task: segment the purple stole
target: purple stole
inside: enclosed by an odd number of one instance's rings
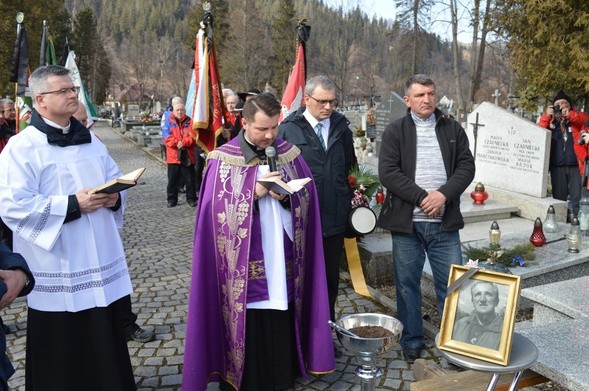
[[[239,389],[242,375],[245,352],[245,323],[247,299],[268,298],[264,272],[258,268],[262,259],[259,215],[253,213],[258,157],[246,164],[237,137],[209,153],[196,216],[193,264],[188,310],[183,377],[183,391],[205,391],[207,383],[221,377]],[[306,372],[325,373],[333,371],[335,367],[331,329],[328,325],[329,313],[320,221],[316,190],[313,181],[300,191],[291,196],[291,213],[293,225],[293,242],[285,236],[288,275],[289,297],[294,299],[296,340],[301,372],[306,379]],[[312,176],[298,149],[285,141],[277,139],[278,167],[285,180]]]

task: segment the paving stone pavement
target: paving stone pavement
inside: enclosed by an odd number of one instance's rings
[[[138,185],[127,192],[128,196],[124,227],[121,231],[134,289],[132,297],[134,311],[138,314],[138,324],[145,328],[153,328],[157,335],[154,341],[142,344],[133,341],[128,343],[138,390],[180,391],[186,322],[187,302],[190,281],[195,208],[191,208],[181,193],[178,206],[174,208],[166,208],[165,188],[167,183],[166,166],[157,155],[149,153],[104,123],[95,123],[94,131],[106,145],[123,173],[145,166],[146,170]],[[26,300],[19,297],[11,307],[0,312],[4,321],[14,331],[7,336],[8,354],[15,367],[16,371],[9,383],[11,391],[24,391],[24,375],[26,332]],[[357,366],[355,357],[347,355],[344,349],[344,355],[337,359],[336,371],[330,374],[297,381],[296,390],[332,390],[337,391],[360,390],[360,383],[354,372]],[[382,369],[383,375],[376,386],[377,390],[409,390],[413,377],[412,368],[402,358],[399,346],[377,359],[377,365]],[[394,315],[390,309],[373,300],[364,298],[355,293],[348,281],[342,280],[337,309],[339,316],[364,312],[376,312]],[[438,361],[432,341],[428,339],[422,357]],[[216,390],[217,386],[211,385],[208,390]]]

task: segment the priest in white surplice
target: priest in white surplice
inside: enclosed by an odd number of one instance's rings
[[[127,391],[136,389],[119,311],[120,299],[133,291],[118,229],[122,226],[125,201],[125,194],[89,194],[89,190],[122,174],[102,143],[72,116],[78,108],[78,89],[74,85],[67,69],[60,66],[43,66],[31,74],[29,82],[34,108],[29,126],[10,140],[0,156],[0,216],[14,233],[14,251],[21,253],[27,261],[36,281],[35,289],[28,297],[27,345],[26,352],[26,391],[49,390],[92,390]]]

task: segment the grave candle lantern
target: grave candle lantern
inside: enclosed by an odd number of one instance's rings
[[[572,217],[571,224],[569,234],[567,235],[568,253],[579,253],[580,250],[581,234],[580,226],[578,218]]]
[[[482,182],[478,182],[475,187],[475,190],[470,193],[470,195],[476,205],[477,204],[482,205],[488,197],[488,193],[485,191],[485,187],[483,183]]]
[[[553,205],[550,205],[547,211],[546,217],[543,225],[545,232],[550,233],[554,233],[558,231],[559,231],[559,227],[558,223],[556,219],[555,212]]]
[[[380,205],[384,204],[385,196],[382,186],[378,186],[377,192],[375,196],[375,199],[377,204]]]
[[[500,248],[500,242],[501,232],[499,227],[497,221],[493,221],[489,231],[490,247],[494,249],[496,249]]]
[[[543,232],[543,228],[542,221],[539,217],[537,217],[534,223],[534,228],[529,240],[534,246],[539,247],[543,245],[546,241],[546,238]]]
[[[579,204],[580,208],[578,215],[579,224],[581,236],[585,237],[589,236],[589,197],[581,197]]]

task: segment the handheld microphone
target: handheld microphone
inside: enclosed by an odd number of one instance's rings
[[[270,172],[277,171],[276,160],[276,149],[272,146],[270,146],[265,149],[265,153],[268,159],[268,161]]]

